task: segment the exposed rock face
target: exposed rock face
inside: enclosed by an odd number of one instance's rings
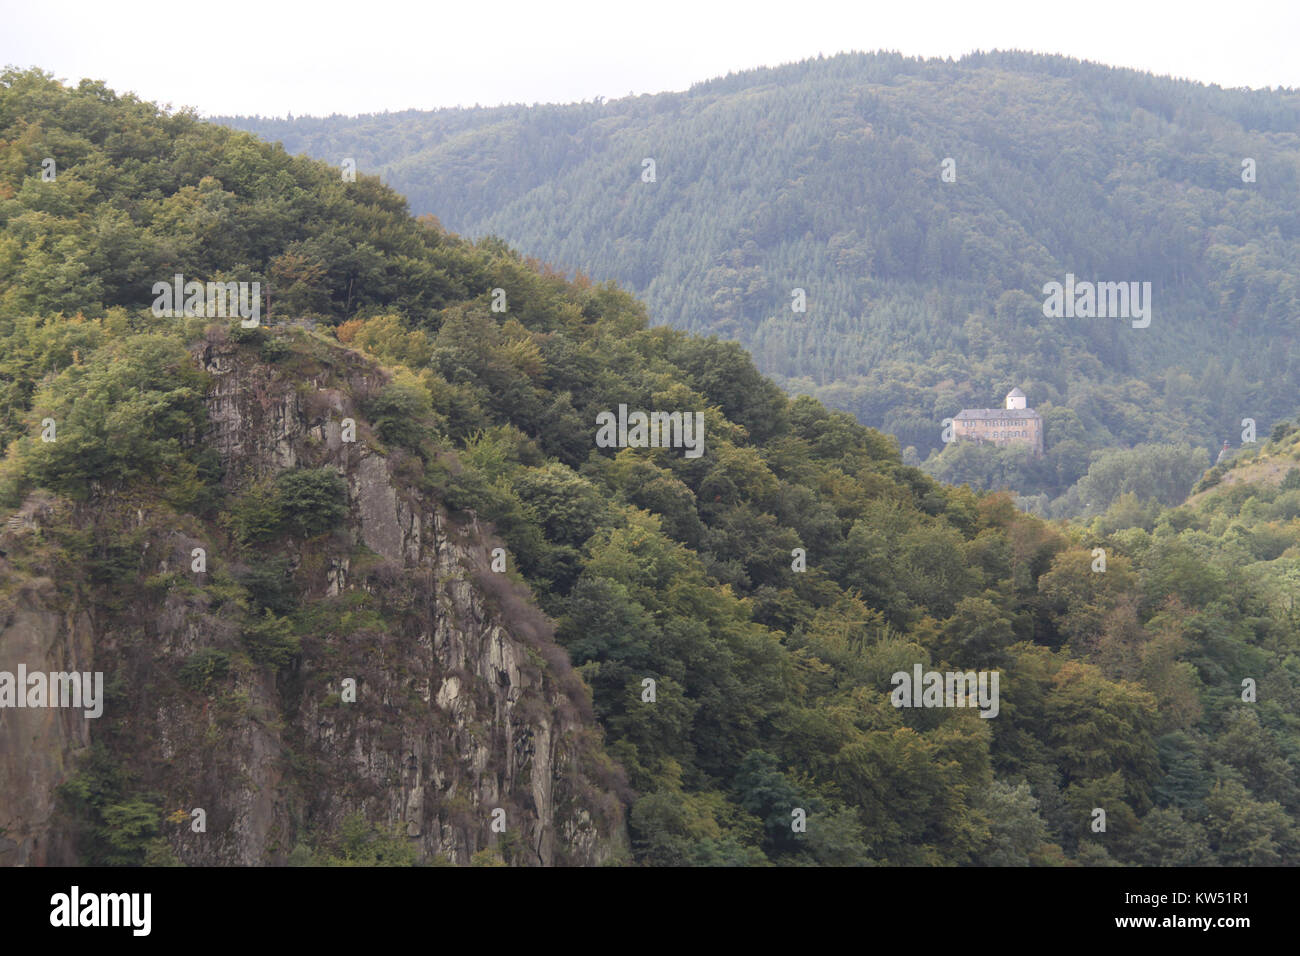
[[[10,614],[0,638],[0,668],[14,655],[89,669],[88,658],[124,687],[98,722],[55,710],[0,715],[0,863],[72,862],[71,849],[50,828],[52,788],[70,774],[70,756],[101,731],[148,788],[165,796],[167,809],[206,811],[207,832],[194,834],[187,822],[163,827],[179,859],[192,865],[282,863],[295,844],[334,833],[345,816],[358,811],[385,828],[400,827],[426,859],[438,855],[460,864],[485,847],[508,848],[512,861],[530,865],[601,864],[626,852],[617,771],[602,752],[583,688],[524,589],[487,569],[490,541],[402,479],[402,453],[385,454],[368,432],[353,398],[381,385],[381,374],[355,354],[333,348],[315,380],[291,377],[217,335],[195,352],[211,376],[209,441],[223,459],[224,481],[233,495],[292,467],[337,468],[348,486],[350,518],[332,535],[240,552],[219,530],[146,501],[100,506],[96,519],[129,518],[143,544],[143,575],[172,575],[175,582],[148,603],[114,615],[60,612],[37,601]],[[199,648],[238,649],[239,616],[193,584],[278,556],[286,557],[303,602],[320,605],[321,630],[303,637],[300,662],[276,675],[268,667],[235,667],[218,690],[200,694],[175,680],[181,664]],[[191,547],[207,550],[208,575],[190,572]],[[342,442],[340,424],[348,416],[358,423],[356,442]],[[355,702],[342,692],[354,680]]]
[[[88,745],[89,721],[81,709],[47,708],[0,708],[0,865],[44,865],[65,859],[71,847],[51,825],[54,812],[54,788],[70,774],[74,757]],[[16,673],[21,662],[29,672],[66,672],[91,670],[91,633],[86,615],[71,617],[49,606],[52,588],[48,579],[33,593],[25,594],[0,631],[0,671]]]

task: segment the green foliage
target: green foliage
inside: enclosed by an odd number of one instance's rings
[[[1206,450],[1187,444],[1146,443],[1130,449],[1111,448],[1092,453],[1090,464],[1085,446],[1073,439],[1050,445],[1045,456],[1037,458],[1028,447],[983,445],[956,441],[924,462],[925,471],[941,481],[984,489],[1008,489],[1025,493],[1043,491],[1050,497],[1044,509],[1047,516],[1094,516],[1118,505],[1126,518],[1137,505],[1157,510],[1159,505],[1176,505],[1191,491],[1211,486],[1222,471],[1206,471],[1209,462]]]
[[[413,382],[394,381],[384,386],[375,397],[367,403],[364,410],[373,426],[384,441],[418,451],[430,434],[433,410],[429,394],[422,386]]]
[[[273,487],[263,484],[251,488],[230,504],[231,523],[237,537],[246,544],[268,540],[278,534],[284,521],[284,513],[279,495]]]
[[[720,825],[716,815],[720,805],[716,794],[687,795],[676,789],[666,789],[642,796],[631,808],[628,823],[634,850],[641,861],[649,865],[668,866],[692,865],[705,866],[762,864],[765,860],[761,852],[732,829]]]
[[[255,486],[232,503],[230,520],[236,534],[244,543],[255,543],[269,540],[282,534],[294,534],[308,538],[331,530],[346,517],[348,512],[346,483],[333,468],[325,467],[282,472],[272,483]]]
[[[293,353],[288,343],[281,337],[268,338],[259,348],[259,355],[262,360],[269,363],[278,363]]]
[[[345,518],[348,512],[346,483],[335,469],[326,467],[314,469],[302,469],[285,472],[277,477],[275,484],[282,521],[289,530],[304,536],[313,536],[330,530]]]
[[[238,574],[238,581],[247,590],[249,609],[255,613],[261,613],[264,609],[281,616],[290,614],[295,608],[297,603],[288,561],[284,557],[259,556]]]
[[[1275,443],[1280,443],[1300,430],[1300,426],[1295,423],[1283,421],[1275,424],[1270,434],[1270,440]]]
[[[299,639],[293,630],[291,622],[286,618],[276,617],[269,608],[264,610],[261,617],[256,617],[247,622],[242,629],[241,638],[251,657],[255,662],[278,668],[287,664],[301,649]]]
[[[173,485],[196,478],[197,468],[189,453],[207,421],[202,401],[206,377],[194,368],[180,343],[160,335],[143,335],[115,341],[93,352],[85,363],[70,366],[32,396],[32,432],[19,440],[13,459],[26,487],[41,486],[84,500],[94,489],[112,490],[134,481],[148,480]],[[42,441],[43,421],[54,420],[54,441]]]
[[[179,680],[193,691],[206,692],[211,684],[224,678],[229,670],[230,657],[228,653],[212,648],[202,648],[188,656],[179,673]]]
[[[1025,866],[1030,864],[1047,841],[1047,828],[1039,812],[1039,801],[1035,799],[1027,782],[1021,782],[1014,786],[1004,782],[994,780],[986,797],[985,809],[989,821],[990,835],[987,851],[981,855],[980,862],[988,866]]]
[[[1142,499],[1153,499],[1165,505],[1174,505],[1180,503],[1198,477],[1204,472],[1209,463],[1205,450],[1186,445],[1140,445],[1130,450],[1105,451],[1095,459],[1077,487],[1077,492],[1087,509],[1093,507],[1095,502],[1112,502],[1122,494],[1131,493]]]
[[[294,847],[287,859],[285,865],[291,867],[309,867],[318,865],[315,860],[315,856],[310,848],[306,845],[302,843],[298,843]]]
[[[162,812],[156,805],[139,798],[135,798],[126,803],[108,806],[103,809],[104,828],[111,851],[104,861],[110,865],[127,865],[143,863],[146,854],[152,846],[160,828]]]
[[[338,832],[324,853],[319,852],[310,860],[295,849],[297,860],[290,865],[411,867],[416,864],[416,845],[402,834],[400,826],[388,831],[367,822],[360,812],[345,816]]]
[[[800,835],[794,831],[792,824],[794,810],[803,810],[805,814],[814,814],[822,802],[802,794],[778,768],[778,761],[774,755],[760,751],[751,751],[741,762],[735,785],[740,794],[740,807],[760,820],[764,831],[764,848],[769,856],[800,849]]]
[[[61,810],[71,818],[83,861],[91,865],[128,866],[158,863],[169,859],[170,853],[160,835],[163,816],[162,808],[150,796],[132,790],[129,773],[109,752],[102,743],[95,743],[81,762],[75,774],[57,790]]]

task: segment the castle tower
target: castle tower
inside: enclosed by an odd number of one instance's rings
[[[1027,407],[1027,397],[1019,387],[1013,389],[1005,396],[1005,409],[963,409],[952,419],[953,433],[951,440],[967,440],[979,443],[988,442],[1001,446],[1024,444],[1031,446],[1037,455],[1042,455],[1044,450],[1044,428],[1042,418],[1036,410]]]

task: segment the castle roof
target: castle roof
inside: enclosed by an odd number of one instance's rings
[[[963,420],[979,420],[1002,419],[1006,418],[1032,420],[1040,418],[1036,410],[1030,408],[1022,409],[1012,409],[999,408],[995,409],[962,409],[955,418]]]
[[[1006,396],[1008,398],[1021,398],[1026,397],[1024,392],[1018,387],[1014,387]]]

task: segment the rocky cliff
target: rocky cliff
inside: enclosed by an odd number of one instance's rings
[[[220,465],[225,504],[199,515],[141,492],[77,502],[33,496],[0,538],[9,607],[0,607],[0,669],[103,670],[109,699],[98,721],[67,710],[0,710],[0,864],[70,863],[78,859],[78,822],[54,794],[94,743],[126,769],[123,786],[172,814],[159,831],[178,860],[197,865],[283,863],[296,845],[325,846],[350,814],[360,814],[381,832],[400,831],[421,859],[465,863],[485,847],[516,865],[597,864],[619,860],[625,852],[620,773],[603,753],[585,689],[523,584],[491,569],[492,548],[507,549],[470,515],[448,513],[412,453],[383,445],[361,413],[366,399],[385,384],[385,374],[366,359],[301,330],[281,330],[241,344],[215,326],[192,354],[209,376],[207,445]],[[229,505],[284,473],[303,468],[335,470],[346,482],[347,516],[324,534],[285,533],[251,544],[233,530]],[[295,604],[297,653],[277,667],[245,654],[249,621],[275,618],[240,585],[252,579]],[[79,532],[100,576],[80,581],[67,538],[45,533],[59,518]],[[257,341],[282,343],[273,361],[258,351]]]

